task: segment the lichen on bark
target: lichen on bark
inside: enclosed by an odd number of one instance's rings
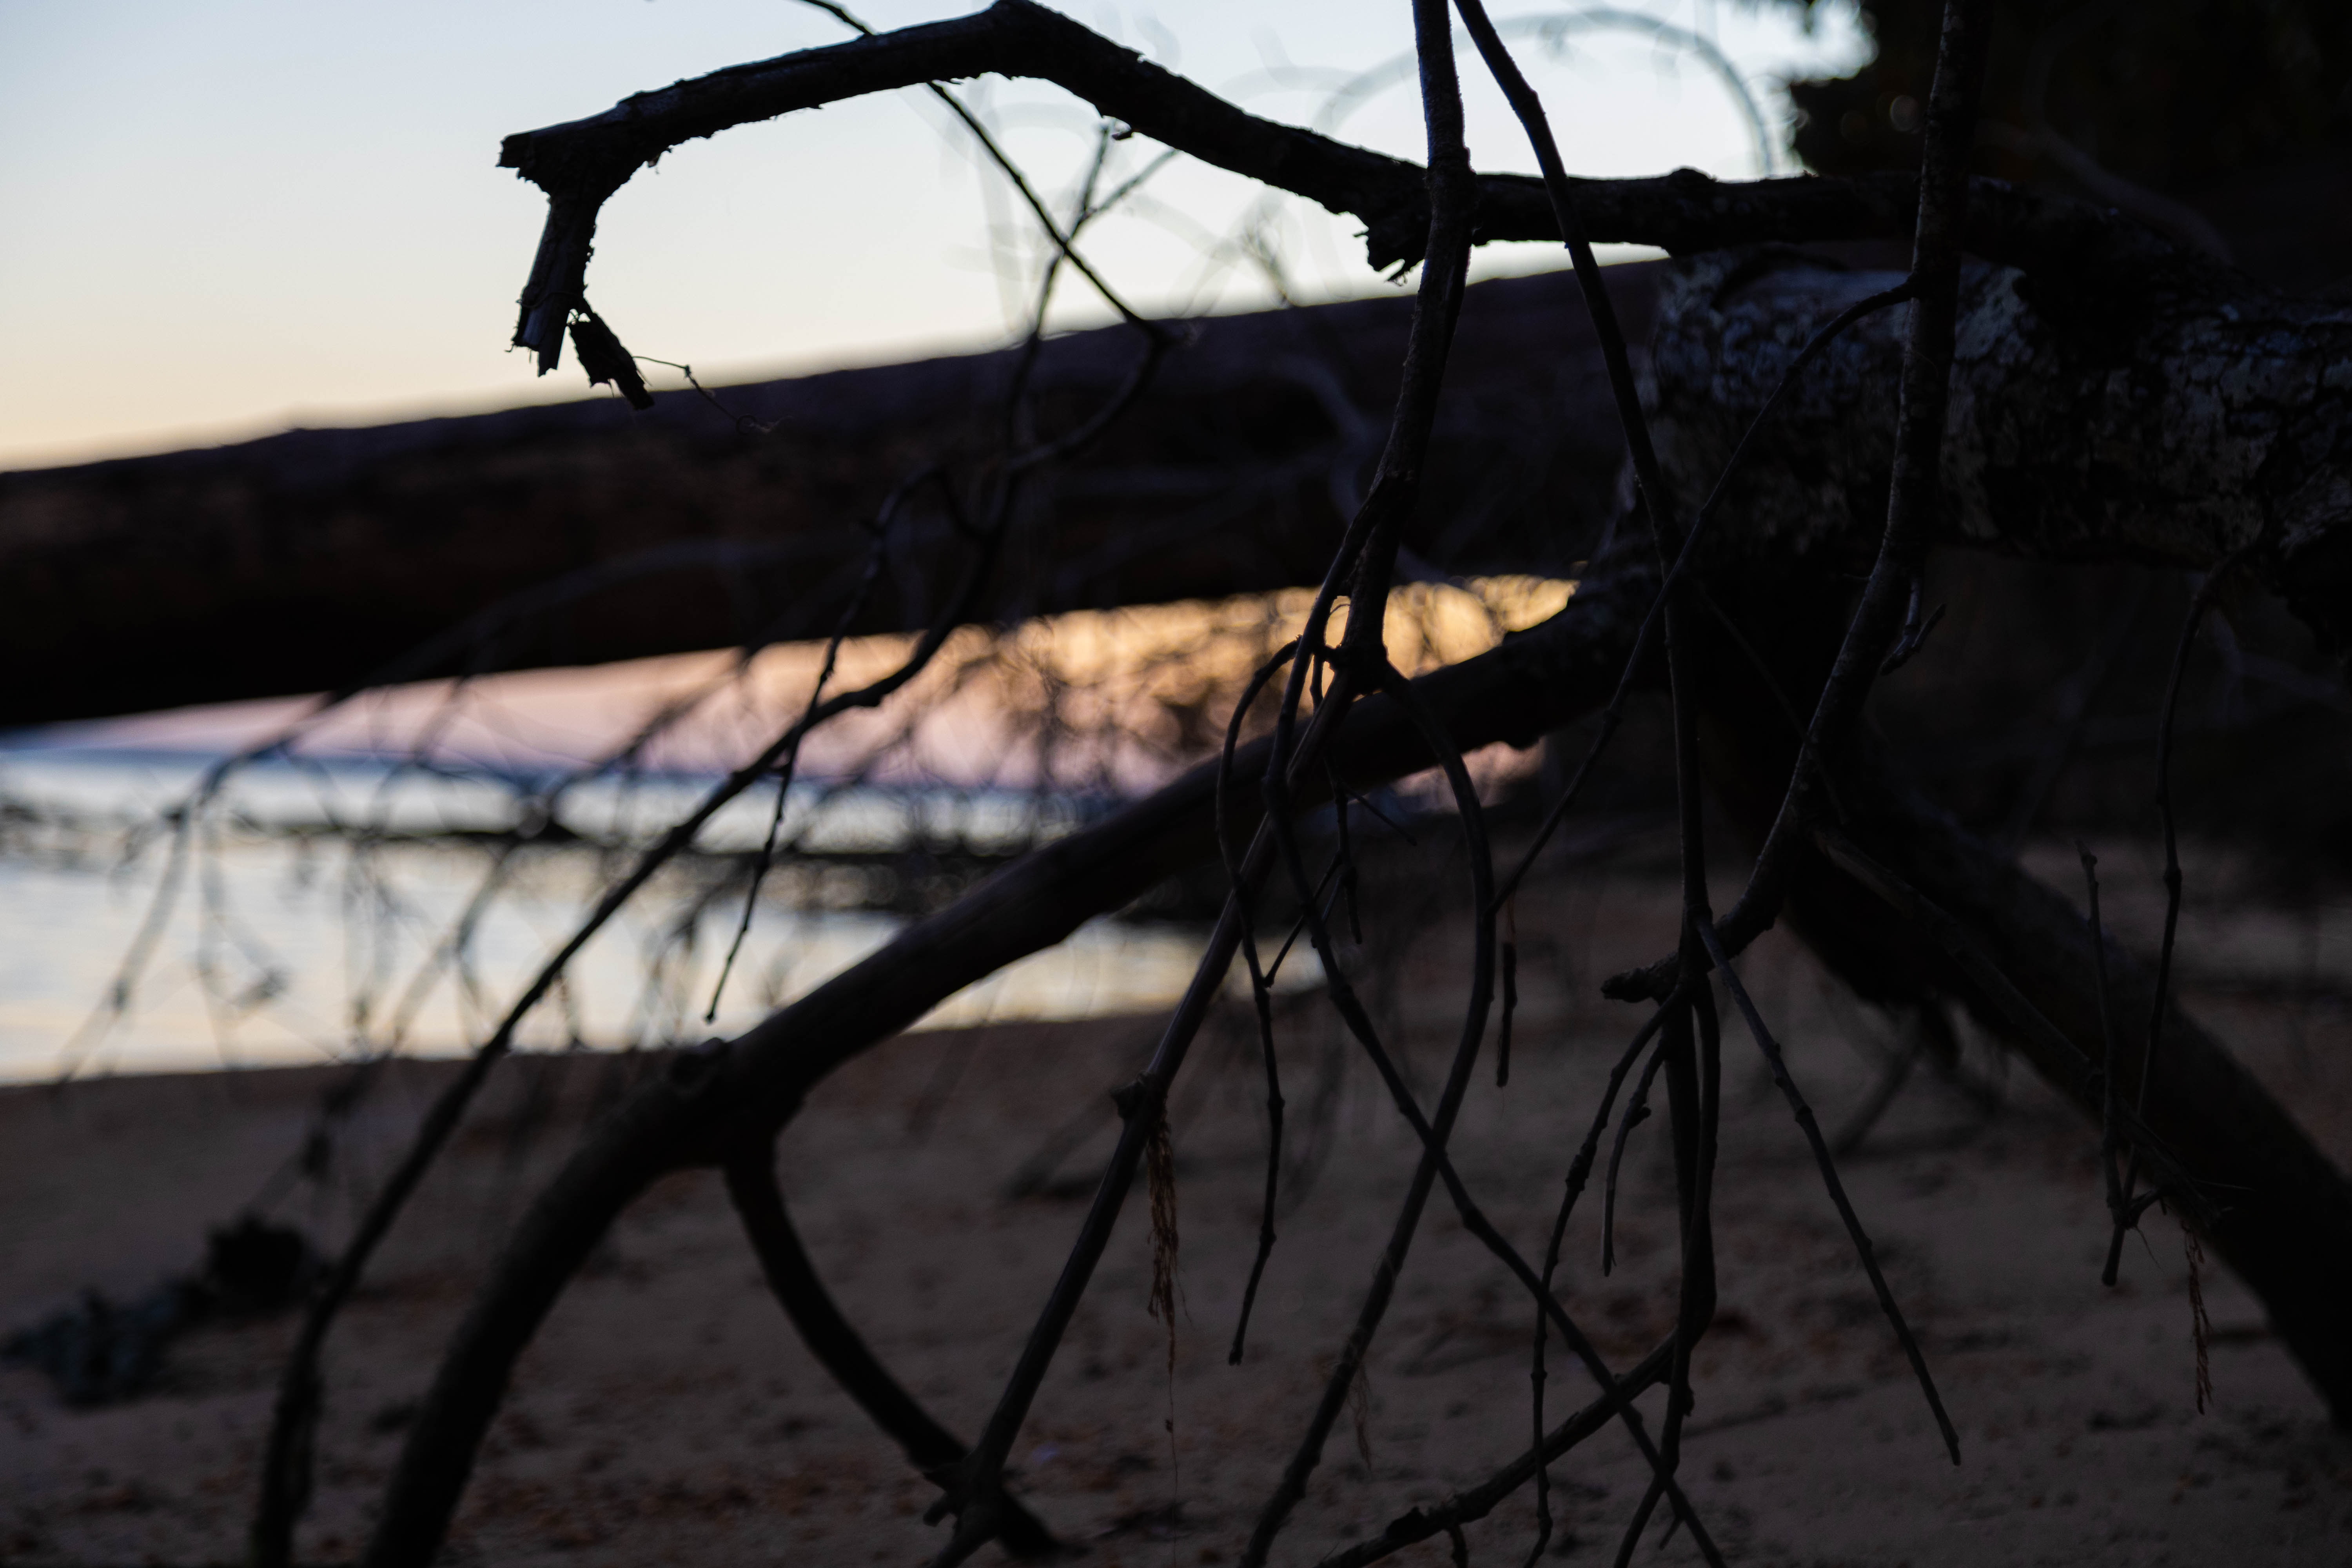
[[[2252,542],[2263,575],[2329,647],[2352,641],[2352,305],[2291,299],[2254,286],[2165,292],[2119,284],[2109,293],[2049,284],[2006,268],[1972,266],[1963,279],[1938,536],[1942,542],[2047,560],[2118,558],[2200,569]],[[1677,265],[1664,286],[1653,360],[1653,399],[1661,453],[1694,494],[1721,468],[1747,422],[1810,332],[1844,306],[1896,280],[1790,250],[1714,253]],[[1794,388],[1729,494],[1715,550],[1727,559],[1866,552],[1883,524],[1902,335],[1900,310],[1859,322]]]

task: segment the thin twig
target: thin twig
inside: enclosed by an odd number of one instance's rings
[[[1609,1420],[1630,1406],[1630,1400],[1667,1375],[1673,1351],[1671,1340],[1654,1349],[1603,1394],[1555,1428],[1536,1446],[1480,1485],[1454,1494],[1436,1505],[1416,1507],[1389,1523],[1380,1535],[1323,1559],[1318,1568],[1362,1568],[1448,1529],[1486,1518],[1493,1508],[1548,1465],[1603,1428]]]
[[[1020,195],[1055,247],[1058,258],[1066,258],[1128,324],[1155,335],[1165,334],[1167,328],[1138,314],[1074,247],[1076,227],[1066,236],[1017,163],[1007,155],[971,110],[938,80],[923,84],[966,128]],[[876,30],[834,0],[801,0],[804,3],[826,13],[866,37],[877,37]]]
[[[1666,1049],[1662,1043],[1653,1053],[1627,1104],[1626,1115],[1620,1121],[1604,1181],[1601,1268],[1604,1277],[1613,1272],[1614,1257],[1613,1245],[1615,1207],[1620,1167],[1631,1131],[1651,1115],[1646,1100],[1652,1084],[1665,1061]],[[1661,1022],[1665,1016],[1663,1005],[1652,1023]]]
[[[2087,1055],[2023,993],[1963,923],[1841,833],[1817,826],[1811,837],[1825,857],[1918,930],[1952,963],[2006,1024],[2041,1072],[2069,1089],[2082,1104],[2095,1103],[2099,1082],[2098,1062]],[[2216,1215],[2212,1198],[2136,1113],[2119,1105],[2116,1117],[2160,1180],[2160,1190],[2203,1221]]]
[[[1621,1538],[1617,1568],[1627,1568],[1652,1514],[1678,1470],[1683,1429],[1695,1401],[1689,1384],[1691,1356],[1713,1317],[1717,1300],[1711,1217],[1711,1192],[1716,1161],[1720,1081],[1720,1038],[1711,988],[1693,988],[1685,1009],[1668,1012],[1662,1042],[1667,1058],[1670,1108],[1673,1115],[1682,1227],[1682,1264],[1667,1407],[1662,1427],[1659,1458],[1643,1499]]]
[[[1589,1179],[1617,1096],[1634,1061],[1663,1025],[1666,1007],[1680,1002],[1679,994],[1660,1005],[1642,1026],[1611,1071],[1591,1124],[1565,1178],[1563,1194],[1546,1247],[1540,1289],[1543,1297],[1550,1297],[1570,1217]],[[1541,1442],[1545,1389],[1548,1379],[1546,1354],[1548,1316],[1540,1308],[1536,1311],[1531,1373],[1533,1425],[1539,1447]],[[1536,1469],[1538,1534],[1528,1559],[1529,1568],[1538,1560],[1554,1527],[1549,1510],[1548,1458],[1538,1458]]]
[[[2258,538],[2230,552],[2207,574],[2193,595],[2174,651],[2158,736],[2155,797],[2160,819],[2166,860],[2163,875],[2167,901],[2145,1042],[2135,1091],[2134,1110],[2143,1122],[2168,1004],[2171,973],[2183,889],[2170,772],[2179,700],[2196,634],[2229,574],[2265,542]],[[2118,1224],[2112,1232],[2102,1279],[2111,1286],[2117,1279],[2126,1226]],[[2126,1213],[2135,1200],[2142,1163],[2139,1145],[2136,1142],[2122,1192]]]
[[[933,466],[900,485],[886,499],[872,531],[873,538],[866,567],[825,647],[807,702],[793,731],[794,739],[776,765],[776,799],[762,843],[750,876],[740,917],[723,959],[703,1018],[706,1024],[715,1021],[726,987],[752,922],[761,889],[772,866],[802,746],[852,626],[869,601],[887,563],[888,527],[899,505],[919,486],[930,479],[946,486],[944,473]]]
[[[1265,1077],[1268,1147],[1258,1241],[1244,1288],[1228,1357],[1229,1364],[1239,1364],[1244,1356],[1248,1324],[1262,1278],[1276,1239],[1275,1219],[1278,1189],[1285,1103],[1281,1089],[1274,1028],[1271,982],[1259,962],[1248,890],[1244,888],[1241,853],[1234,845],[1228,819],[1233,763],[1247,713],[1274,675],[1294,656],[1298,646],[1295,640],[1279,650],[1252,676],[1235,705],[1220,753],[1215,793],[1216,838],[1228,878],[1228,898],[1241,907],[1240,948],[1245,962]]]
[[[1959,1439],[1933,1381],[1923,1354],[1879,1267],[1874,1250],[1837,1173],[1834,1162],[1809,1105],[1790,1073],[1781,1052],[1732,967],[1724,941],[1710,922],[1700,926],[1700,937],[1790,1106],[1815,1159],[1824,1183],[1887,1319],[1922,1388],[1954,1465],[1959,1464]]]
[[[962,1459],[967,1448],[929,1415],[884,1367],[825,1290],[793,1225],[775,1176],[773,1143],[755,1143],[729,1161],[724,1170],[729,1194],[772,1289],[802,1340],[836,1382],[901,1448],[917,1470],[928,1474]],[[1047,1557],[1063,1549],[1045,1526],[1015,1500],[1008,1499],[1001,1538],[1008,1551],[1020,1557]]]
[[[1364,1050],[1423,1149],[1423,1158],[1352,1333],[1327,1385],[1323,1403],[1286,1478],[1286,1487],[1304,1484],[1354,1377],[1359,1377],[1430,1191],[1430,1180],[1441,1181],[1465,1229],[1514,1274],[1604,1392],[1615,1386],[1615,1375],[1541,1279],[1477,1205],[1450,1159],[1446,1145],[1452,1120],[1466,1090],[1492,994],[1495,937],[1491,899],[1473,903],[1482,913],[1474,930],[1472,984],[1465,1024],[1434,1118],[1424,1114],[1346,975],[1321,921],[1310,929],[1326,960],[1329,1000]],[[1471,847],[1474,895],[1490,890],[1491,876],[1479,804],[1461,752],[1447,738],[1434,712],[1391,666],[1384,668],[1382,688],[1407,710],[1441,762]],[[1709,1563],[1720,1568],[1720,1554],[1670,1474],[1636,1414],[1629,1409],[1621,1416],[1635,1447],[1663,1480],[1665,1494]],[[1268,1507],[1252,1541],[1270,1541]]]
[[[1916,291],[1904,358],[1887,519],[1875,562],[1811,717],[1780,805],[1744,890],[1716,928],[1727,951],[1738,953],[1776,919],[1812,823],[1828,759],[1848,740],[1874,679],[1897,639],[1939,501],[1939,462],[1949,401],[1961,255],[1969,193],[1967,167],[1991,27],[1990,0],[1948,0],[1930,98],[1910,280]],[[1612,995],[1662,991],[1682,954],[1615,982]]]
[[[2101,917],[2095,856],[2078,840],[2076,847],[2087,889],[2089,934],[2102,1044],[2100,1072],[2100,1155],[2108,1210],[2117,1237],[2128,1227],[2121,1174],[2120,1135],[2117,1124],[2118,1095],[2116,1075],[2117,1049],[2106,963],[2106,934]],[[2112,1287],[2116,1281],[2112,1268],[2104,1275],[2103,1282]],[[2111,1261],[2120,1247],[2110,1245]]]

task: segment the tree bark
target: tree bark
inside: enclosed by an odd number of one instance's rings
[[[2352,644],[2352,304],[2292,299],[2242,282],[2161,285],[2124,274],[2103,289],[1979,266],[1964,279],[1949,428],[1943,449],[1941,542],[2052,561],[2122,560],[2201,569],[2248,544],[2262,577],[2331,650]],[[1662,282],[1654,361],[1658,441],[1670,465],[1685,476],[1713,475],[1806,334],[1845,305],[1896,280],[1889,275],[1838,270],[1790,251],[1712,254],[1669,268]],[[1889,387],[1901,353],[1900,313],[1886,311],[1850,331],[1786,400],[1767,442],[1735,479],[1725,506],[1738,526],[1717,536],[1716,562],[1811,559],[1831,564],[1869,546],[1883,511],[1895,420]]]

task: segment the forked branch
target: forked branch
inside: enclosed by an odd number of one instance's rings
[[[546,192],[551,208],[521,302],[514,343],[536,352],[542,373],[558,363],[565,325],[584,299],[584,278],[602,205],[636,173],[682,143],[745,124],[880,91],[986,74],[1053,81],[1139,133],[1190,156],[1364,221],[1368,262],[1381,269],[1421,259],[1430,220],[1424,171],[1411,163],[1253,115],[1030,0],[1001,0],[980,13],[723,69],[628,98],[599,115],[508,136],[499,160]],[[1722,183],[1688,170],[1650,179],[1570,181],[1593,240],[1655,245],[1677,254],[1742,244],[1864,238],[1903,233],[1916,208],[1916,182],[1899,174],[1849,181],[1804,178]],[[2116,214],[1979,179],[1969,203],[1969,247],[1992,259],[2081,277],[2119,268],[2134,276],[2213,273],[2216,264]],[[1473,241],[1561,239],[1543,184],[1521,176],[1481,175],[1476,178]]]

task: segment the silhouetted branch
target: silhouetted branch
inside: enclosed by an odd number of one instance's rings
[[[2170,980],[2183,888],[2171,785],[2171,760],[2180,688],[2199,626],[2229,575],[2254,547],[2250,543],[2218,563],[2200,583],[2184,618],[2168,679],[2158,732],[2154,795],[2160,820],[2165,854],[2166,908],[2133,1111],[2143,1121],[2170,998]],[[2126,1225],[2119,1215],[2112,1235],[2102,1279],[2111,1285],[2116,1280]],[[2126,1212],[2134,1201],[2143,1158],[2136,1142],[2121,1195]],[[2204,1384],[2200,1350],[2200,1412]]]
[[[404,1447],[367,1560],[370,1568],[420,1567],[438,1546],[514,1363],[540,1321],[614,1215],[656,1175],[682,1164],[719,1163],[746,1139],[772,1137],[826,1073],[910,1024],[951,994],[1020,957],[1057,942],[1092,915],[1125,905],[1168,874],[1213,853],[1214,762],[1108,818],[1032,853],[708,1058],[685,1058],[598,1127],[530,1210],[452,1343]],[[1596,707],[1612,684],[1654,580],[1641,574],[1589,582],[1553,622],[1417,682],[1459,748],[1507,741],[1521,745]],[[1331,764],[1358,787],[1425,768],[1434,760],[1394,704],[1375,696],[1354,713],[1333,744]],[[1218,986],[1199,977],[1170,1024],[1169,1037],[1191,1038]],[[1228,962],[1239,941],[1237,921],[1226,920],[1213,935],[1209,953]],[[1237,753],[1236,768],[1260,768],[1273,746],[1264,739]],[[1311,804],[1320,772],[1306,772],[1294,787],[1297,805]],[[1270,863],[1270,834],[1253,847],[1269,858],[1247,869],[1254,879]]]
[[[1767,1058],[1775,1084],[1786,1099],[1813,1155],[1825,1185],[1884,1311],[1920,1384],[1954,1465],[1960,1463],[1958,1437],[1926,1364],[1925,1358],[1881,1271],[1873,1248],[1837,1173],[1833,1158],[1811,1109],[1787,1068],[1783,1055],[1736,973],[1725,944],[1712,925],[1703,925],[1700,933],[1707,951],[1759,1047]]]
[[[1001,0],[981,13],[724,69],[629,98],[600,115],[506,137],[499,160],[549,194],[550,213],[522,300],[514,342],[537,353],[542,372],[555,367],[564,324],[582,300],[598,210],[625,182],[676,146],[730,128],[878,91],[990,73],[1052,80],[1141,134],[1213,165],[1365,220],[1368,259],[1376,269],[1421,259],[1429,219],[1423,172],[1410,163],[1251,115],[1060,16],[1023,0]],[[1727,184],[1685,171],[1648,180],[1574,181],[1590,231],[1601,240],[1654,245],[1679,253],[1740,244],[1858,238],[1899,233],[1916,205],[1916,185],[1902,176],[1846,182],[1801,177]],[[1968,236],[1972,249],[1997,259],[2081,276],[2106,268],[2206,275],[2215,263],[2115,214],[1983,181],[1986,197]],[[1477,181],[1475,240],[1560,238],[1543,185],[1521,177],[1483,176]]]
[[[291,1561],[294,1529],[308,1503],[312,1447],[321,1394],[318,1365],[326,1337],[410,1197],[453,1133],[496,1061],[507,1053],[521,1024],[560,981],[571,962],[661,868],[688,847],[719,810],[793,755],[809,731],[845,712],[877,708],[921,673],[968,616],[999,556],[1022,479],[1040,466],[1081,448],[1130,405],[1167,353],[1167,337],[1150,331],[1126,385],[1073,430],[1010,456],[984,486],[985,504],[977,525],[967,523],[951,489],[942,484],[952,519],[973,543],[964,574],[942,611],[897,668],[863,687],[809,703],[801,716],[755,757],[709,791],[614,883],[533,977],[488,1037],[436,1100],[311,1300],[280,1382],[263,1464],[262,1482],[251,1534],[251,1552],[257,1568],[283,1568]],[[835,630],[835,647],[848,630],[845,618]]]
[[[1601,1139],[1607,1129],[1617,1095],[1634,1061],[1664,1024],[1666,1008],[1680,999],[1675,995],[1661,1005],[1642,1026],[1612,1068],[1589,1128],[1565,1178],[1563,1194],[1546,1247],[1538,1293],[1539,1301],[1550,1297],[1569,1220],[1590,1176]],[[1536,1313],[1531,1373],[1531,1413],[1538,1450],[1535,1462],[1538,1533],[1528,1558],[1533,1563],[1549,1542],[1552,1526],[1549,1500],[1549,1453],[1542,1452],[1544,1396],[1547,1383],[1546,1347],[1548,1315],[1539,1306]]]
[[[969,1451],[909,1396],[875,1356],[824,1289],[792,1224],[775,1177],[773,1145],[751,1146],[729,1161],[724,1167],[729,1194],[772,1291],[813,1355],[904,1452],[917,1469],[928,1474],[961,1461]],[[1059,1542],[1024,1506],[1008,1496],[999,1539],[1017,1557],[1047,1557],[1059,1550]]]
[[[1415,1543],[1481,1519],[1548,1464],[1601,1429],[1614,1414],[1627,1406],[1633,1397],[1667,1376],[1672,1361],[1672,1342],[1658,1346],[1622,1377],[1615,1387],[1553,1429],[1539,1444],[1477,1487],[1461,1491],[1433,1506],[1416,1508],[1391,1521],[1380,1535],[1323,1559],[1318,1568],[1361,1568]]]

